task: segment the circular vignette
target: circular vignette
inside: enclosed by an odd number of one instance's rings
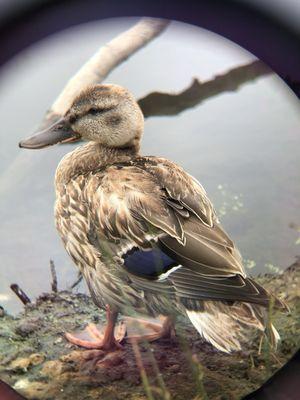
[[[131,16],[150,16],[177,20],[198,26],[220,34],[245,48],[267,64],[284,79],[299,96],[300,89],[300,56],[299,35],[292,28],[275,18],[252,6],[233,1],[213,0],[191,1],[169,0],[162,2],[151,2],[144,0],[137,2],[130,0],[120,2],[116,0],[87,0],[83,3],[79,0],[58,0],[48,1],[34,0],[22,1],[18,0],[12,3],[7,1],[2,6],[2,14],[0,18],[0,43],[1,49],[0,64],[4,63],[15,54],[34,42],[50,34],[74,25],[98,19]]]
[[[115,0],[98,2],[93,0],[86,0],[83,7],[82,2],[76,1],[57,0],[52,2],[32,1],[24,2],[7,8],[0,21],[0,43],[1,49],[0,64],[4,63],[21,50],[33,43],[50,34],[80,23],[98,19],[121,16],[135,16],[146,15],[184,21],[215,32],[239,44],[265,62],[285,80],[298,96],[300,92],[300,63],[299,40],[298,35],[286,26],[249,7],[233,2],[226,3],[216,0],[203,1],[201,5],[194,2],[166,1],[162,4],[151,4],[145,0],[140,0],[138,4],[130,1],[125,1],[120,4]],[[278,385],[280,379],[284,378],[281,382],[281,386],[293,383],[289,380],[292,370],[296,370],[299,364],[295,359],[284,367],[284,373],[278,376],[274,386]],[[246,399],[272,399],[262,388],[256,395],[250,395]],[[284,399],[283,394],[277,399]],[[270,391],[270,382],[268,387]]]

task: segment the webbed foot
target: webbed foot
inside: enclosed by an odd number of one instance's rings
[[[126,326],[127,333],[125,339],[132,341],[138,342],[147,341],[151,342],[163,338],[170,339],[175,337],[175,331],[174,322],[171,317],[161,317],[154,319],[146,319],[140,318],[124,317],[123,320]]]
[[[107,326],[96,325],[90,322],[83,331],[79,332],[71,333],[65,333],[65,336],[68,341],[73,344],[88,349],[96,349],[108,351],[113,351],[117,349],[122,349],[123,347],[121,344],[126,334],[126,327],[124,323],[120,323],[114,327],[113,334],[107,334]]]

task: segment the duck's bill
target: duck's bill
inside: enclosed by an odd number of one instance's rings
[[[19,147],[23,148],[32,149],[39,149],[54,145],[60,143],[68,143],[80,140],[81,139],[80,135],[73,131],[68,121],[63,118],[61,118],[51,126],[48,128],[35,134],[27,139],[23,140],[19,143]]]

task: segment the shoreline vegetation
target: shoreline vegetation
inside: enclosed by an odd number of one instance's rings
[[[271,317],[282,338],[276,352],[269,348],[268,341],[253,333],[253,339],[244,345],[243,350],[229,355],[214,350],[211,345],[203,341],[189,323],[183,318],[178,319],[176,327],[177,337],[171,341],[162,339],[153,343],[133,346],[126,341],[122,350],[103,356],[99,362],[92,358],[82,362],[84,353],[90,357],[91,353],[70,344],[64,339],[64,332],[81,329],[89,322],[96,323],[104,319],[104,314],[94,305],[89,297],[83,294],[65,290],[57,291],[57,281],[53,273],[52,292],[42,294],[33,302],[27,302],[22,312],[15,317],[2,312],[0,319],[0,378],[30,400],[63,400],[67,399],[78,400],[86,399],[117,400],[121,399],[136,400],[172,400],[195,399],[224,400],[239,399],[258,388],[293,356],[300,344],[300,257],[281,274],[264,274],[255,279],[286,302],[290,308],[290,313],[273,312]]]

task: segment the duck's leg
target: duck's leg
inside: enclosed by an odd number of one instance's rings
[[[155,321],[139,318],[124,317],[124,321],[126,325],[127,331],[126,339],[139,342],[144,341],[153,341],[157,340],[161,338],[167,339],[171,339],[175,337],[175,331],[174,318],[170,316],[166,317],[162,317],[155,320]]]
[[[107,304],[106,309],[106,313],[107,325],[102,329],[98,329],[96,325],[91,323],[87,325],[84,331],[77,333],[65,333],[66,339],[73,344],[89,349],[99,349],[107,351],[111,351],[123,348],[120,342],[124,339],[126,332],[126,327],[124,323],[116,325],[117,317],[118,313],[111,310]]]

